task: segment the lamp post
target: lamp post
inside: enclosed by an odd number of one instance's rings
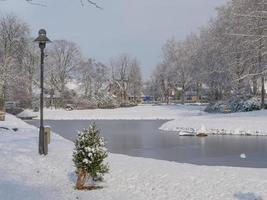
[[[40,82],[40,120],[39,139],[39,154],[42,155],[47,155],[48,151],[47,145],[45,145],[45,135],[44,131],[43,114],[44,95],[43,78],[44,80],[44,51],[47,42],[51,42],[46,36],[46,32],[44,29],[40,29],[38,33],[40,35],[33,41],[39,43],[39,47],[41,52],[41,59]]]

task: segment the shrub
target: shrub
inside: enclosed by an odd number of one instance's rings
[[[207,112],[214,113],[239,112],[247,112],[261,109],[261,104],[260,100],[255,97],[251,98],[239,97],[235,97],[237,98],[232,98],[226,101],[219,101],[215,103],[213,103],[207,106],[205,110]]]

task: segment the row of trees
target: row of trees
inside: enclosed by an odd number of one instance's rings
[[[63,99],[75,95],[89,100],[101,94],[102,95],[113,95],[112,91],[108,90],[108,85],[116,82],[118,89],[128,97],[132,95],[137,96],[141,95],[141,79],[140,65],[137,59],[125,54],[113,59],[109,66],[89,58],[84,58],[79,47],[76,43],[64,40],[55,40],[46,48],[45,57],[45,88],[46,94],[52,98],[56,95]],[[39,83],[39,73],[40,51],[38,45],[32,43],[33,39],[30,35],[30,30],[28,25],[13,15],[0,16],[0,93],[3,99],[24,102],[24,105],[31,106],[34,98],[38,93]],[[68,86],[69,83],[75,83],[77,90],[70,93]]]
[[[15,98],[19,95],[23,95],[27,93],[31,92],[31,88],[25,80],[29,78],[32,74],[32,70],[31,65],[29,68],[29,62],[33,62],[35,61],[30,61],[31,57],[30,45],[29,31],[29,27],[14,16],[1,16],[0,19],[0,88],[1,94],[3,99],[9,98]]]
[[[191,34],[183,41],[177,41],[173,38],[167,41],[163,48],[163,57],[162,61],[155,70],[150,83],[150,91],[156,98],[163,99],[168,99],[170,93],[169,90],[175,88],[179,88],[181,92],[181,98],[184,102],[185,91],[196,91],[198,95],[205,87],[209,95],[209,99],[213,101],[219,100],[233,96],[248,96],[261,94],[263,102],[265,93],[264,82],[266,71],[266,37],[267,1],[263,0],[232,0],[217,9],[217,17],[211,20],[207,26],[201,28],[199,34]]]

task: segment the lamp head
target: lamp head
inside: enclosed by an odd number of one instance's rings
[[[46,35],[46,30],[44,29],[40,29],[38,33],[38,37],[34,40],[34,42],[38,42],[40,44],[45,44],[51,42],[47,36]]]

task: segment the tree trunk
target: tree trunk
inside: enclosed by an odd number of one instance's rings
[[[87,99],[89,97],[88,93],[88,89],[89,87],[87,83],[85,85],[85,90],[84,94]]]
[[[3,93],[2,98],[3,96],[3,101],[5,104],[5,102],[7,98],[7,88],[6,83],[5,81],[2,89]]]
[[[199,83],[197,83],[197,87],[196,91],[197,93],[197,97],[196,101],[199,102],[200,100],[200,88],[201,84]]]
[[[253,80],[253,95],[256,96],[257,94],[258,86],[257,82],[257,78],[255,77],[254,76],[252,82]]]
[[[264,109],[265,107],[265,80],[264,75],[262,75],[261,80],[262,87],[261,94],[261,108]]]
[[[168,88],[165,96],[165,100],[168,105],[170,104],[170,99],[169,90]]]
[[[90,77],[89,86],[89,97],[91,100],[92,96],[92,81]]]
[[[262,51],[263,37],[261,37],[259,41],[260,43],[259,48],[258,63],[259,66],[262,73],[263,73],[264,68],[263,70],[262,57],[263,59]],[[262,88],[261,93],[261,106],[263,110],[265,106],[265,104],[264,106],[265,94],[265,85],[264,85],[265,83],[264,74],[262,74],[261,79]],[[259,35],[262,36],[263,32],[263,28],[259,29]],[[261,23],[263,20],[261,17],[260,25],[262,26],[262,23]]]
[[[76,183],[76,189],[78,190],[82,190],[86,189],[85,184],[86,181],[88,177],[88,175],[84,170],[80,169],[78,171],[78,175]]]
[[[85,185],[86,182],[90,176],[87,172],[81,169],[78,170],[78,175],[76,183],[76,189],[79,190],[92,190],[101,189],[104,187],[92,185]]]
[[[32,86],[33,82],[33,78],[31,77],[30,76],[28,91],[29,90],[30,101],[30,105],[31,109],[33,106],[33,87]]]
[[[183,83],[182,88],[181,101],[181,102],[184,106],[185,100],[185,86]]]

